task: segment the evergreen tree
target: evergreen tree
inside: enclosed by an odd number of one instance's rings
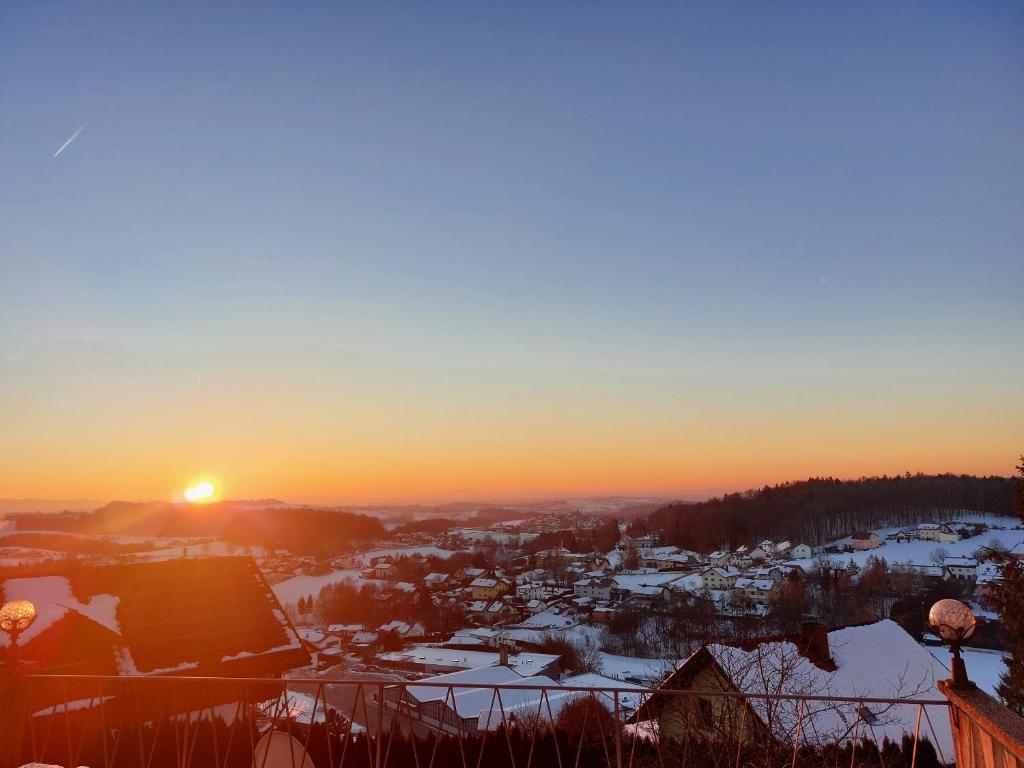
[[[1019,714],[1024,715],[1024,610],[1024,563],[1008,554],[999,554],[998,559],[1001,563],[1001,580],[992,592],[992,602],[1009,637],[1011,645],[1011,655],[1005,659],[1006,669],[1001,676],[997,692],[1007,705]],[[1013,493],[1014,510],[1024,521],[1024,456],[1022,454]]]

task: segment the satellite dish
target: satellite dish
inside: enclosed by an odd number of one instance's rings
[[[315,768],[314,763],[300,742],[287,733],[273,730],[263,735],[256,744],[253,756],[253,768]]]

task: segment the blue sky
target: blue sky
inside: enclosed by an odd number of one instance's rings
[[[579,376],[628,396],[613,377],[720,377],[724,390],[736,379],[789,376],[813,399],[827,400],[838,376],[853,390],[859,377],[912,378],[893,402],[910,402],[919,378],[973,377],[983,385],[957,384],[947,405],[982,396],[1018,426],[1024,421],[1014,390],[1024,383],[1020,331],[1024,313],[1024,35],[1024,9],[1017,3],[874,3],[424,4],[21,4],[5,10],[0,30],[0,164],[5,182],[0,189],[0,364],[8,381],[9,416],[35,405],[41,371],[65,370],[53,396],[82,402],[76,413],[98,418],[111,403],[86,399],[73,383],[110,356],[129,368],[140,355],[163,360],[226,354],[291,366],[297,353],[319,365],[340,354],[413,367],[430,388],[441,371],[503,371],[515,375]],[[87,120],[81,135],[58,157],[52,153]],[[301,399],[308,390],[293,384],[279,396]],[[726,416],[727,401],[697,401]]]

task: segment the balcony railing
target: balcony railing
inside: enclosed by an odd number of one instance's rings
[[[165,768],[252,766],[262,768],[550,768],[706,766],[710,768],[859,768],[929,768],[954,762],[946,699],[934,697],[893,699],[753,694],[718,691],[469,684],[440,686],[429,681],[221,678],[171,676],[155,677],[34,675],[9,679],[0,695],[0,745],[4,766],[36,762],[65,766]]]

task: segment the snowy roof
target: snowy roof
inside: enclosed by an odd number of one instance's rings
[[[967,557],[961,557],[949,556],[944,558],[943,563],[944,565],[952,567],[977,567],[977,562],[973,558]]]
[[[735,585],[737,589],[753,588],[763,591],[770,591],[774,589],[775,583],[770,579],[759,579],[746,577],[742,577],[736,580]]]
[[[721,577],[726,578],[737,577],[741,574],[738,569],[731,567],[722,567],[720,566],[709,569],[712,572]]]
[[[335,633],[352,633],[357,632],[363,629],[363,625],[359,624],[332,624],[328,626],[328,632]]]
[[[477,578],[472,581],[470,585],[472,587],[477,587],[486,588],[493,587],[497,585],[497,580],[492,578]]]
[[[35,577],[9,579],[0,584],[0,600],[29,599],[36,605],[37,619],[20,637],[21,655],[44,672],[58,655],[62,666],[72,664],[84,673],[106,673],[113,665],[121,674],[163,674],[190,669],[206,674],[223,674],[222,665],[230,661],[235,669],[243,665],[256,674],[276,673],[309,663],[309,654],[303,649],[300,638],[263,580],[250,557],[186,558],[86,567]],[[74,633],[77,642],[68,642],[65,630]],[[8,644],[7,634],[0,635],[0,647]]]
[[[403,651],[379,654],[378,658],[387,661],[409,662],[423,665],[459,667],[466,669],[472,669],[495,666],[501,660],[498,653],[474,651],[419,645]],[[509,666],[516,670],[520,675],[527,676],[539,673],[552,664],[557,662],[560,657],[556,655],[533,653],[521,653],[509,656]]]

